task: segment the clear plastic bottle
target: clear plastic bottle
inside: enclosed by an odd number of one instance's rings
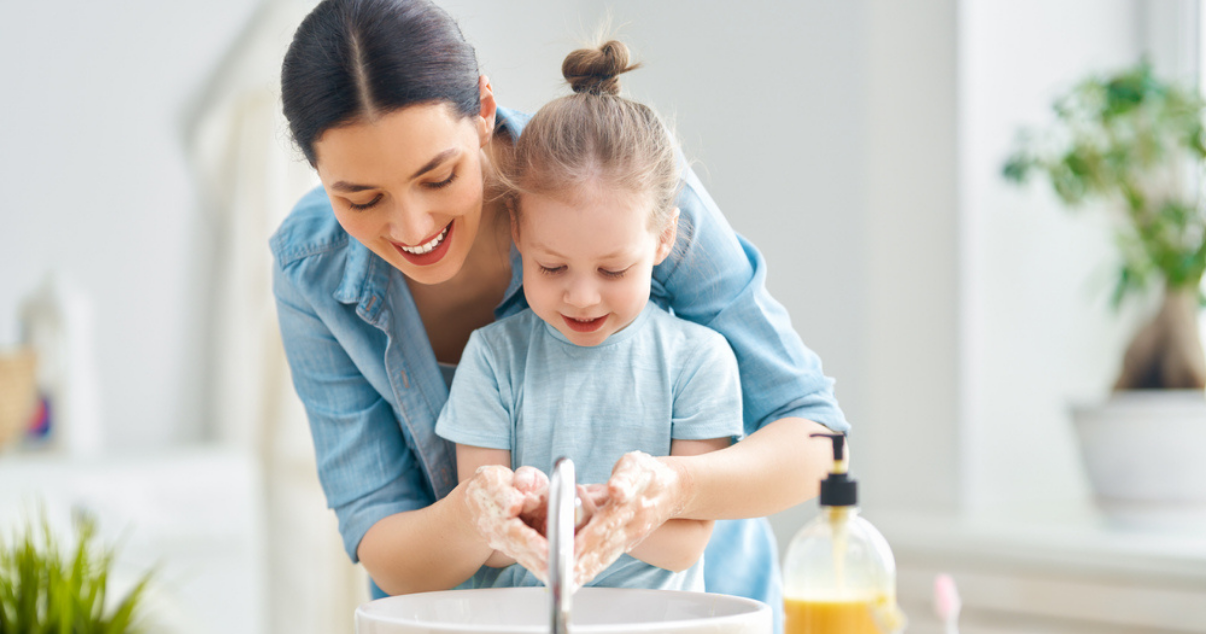
[[[869,522],[858,515],[856,482],[849,477],[843,456],[844,436],[840,434],[813,434],[832,438],[834,448],[834,468],[821,485],[821,513],[798,532],[788,547],[783,566],[785,607],[785,634],[895,634],[904,630],[905,619],[896,602],[895,561],[886,540]]]

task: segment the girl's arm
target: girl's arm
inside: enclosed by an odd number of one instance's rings
[[[714,522],[710,520],[692,519],[669,519],[635,547],[628,554],[646,563],[675,572],[685,570],[695,564],[703,554],[711,535]],[[693,456],[715,451],[730,446],[731,438],[720,438],[707,440],[672,440],[671,456]]]

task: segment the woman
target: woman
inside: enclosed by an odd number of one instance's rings
[[[449,16],[425,0],[328,0],[318,5],[297,30],[281,71],[284,110],[294,137],[324,185],[303,198],[273,237],[274,285],[282,333],[297,390],[308,411],[324,491],[337,516],[349,556],[363,563],[377,585],[389,594],[452,588],[470,577],[491,548],[476,527],[483,509],[469,502],[474,489],[503,497],[517,483],[470,480],[458,484],[450,445],[433,434],[436,418],[447,397],[447,384],[472,330],[524,309],[521,266],[491,174],[522,130],[526,117],[497,106],[489,80],[478,73],[475,55]],[[652,298],[679,316],[713,328],[727,337],[740,364],[746,439],[728,448],[700,456],[660,458],[656,466],[628,460],[612,479],[647,485],[613,506],[637,541],[668,518],[723,519],[763,517],[814,497],[829,462],[826,442],[810,442],[809,433],[848,429],[817,358],[792,331],[785,310],[765,291],[765,263],[756,249],[733,232],[694,174],[688,170],[678,199],[683,229],[674,253],[654,270]],[[778,606],[776,549],[766,521],[718,522],[706,556],[708,590],[753,596]],[[608,541],[586,526],[581,539],[588,550]]]

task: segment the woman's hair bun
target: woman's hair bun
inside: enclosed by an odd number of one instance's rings
[[[639,64],[630,64],[630,55],[628,47],[620,41],[610,40],[596,47],[575,50],[566,57],[562,66],[563,75],[575,93],[618,95],[620,90],[618,76],[623,73],[639,68]]]

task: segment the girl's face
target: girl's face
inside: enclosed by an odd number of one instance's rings
[[[513,226],[515,243],[522,256],[524,289],[529,305],[539,317],[556,328],[573,343],[582,346],[596,346],[631,323],[643,310],[649,298],[652,267],[664,260],[674,242],[675,221],[664,231],[656,234],[649,229],[650,205],[649,197],[614,188],[593,186],[569,196],[525,194],[519,198],[519,226]]]
[[[493,125],[493,102],[491,98],[488,116],[483,98],[483,116],[462,117],[448,104],[425,104],[409,106],[374,120],[329,129],[314,143],[318,174],[331,201],[338,222],[348,233],[413,280],[427,285],[448,281],[460,271],[477,236],[482,220],[483,186],[483,147],[488,143]]]

